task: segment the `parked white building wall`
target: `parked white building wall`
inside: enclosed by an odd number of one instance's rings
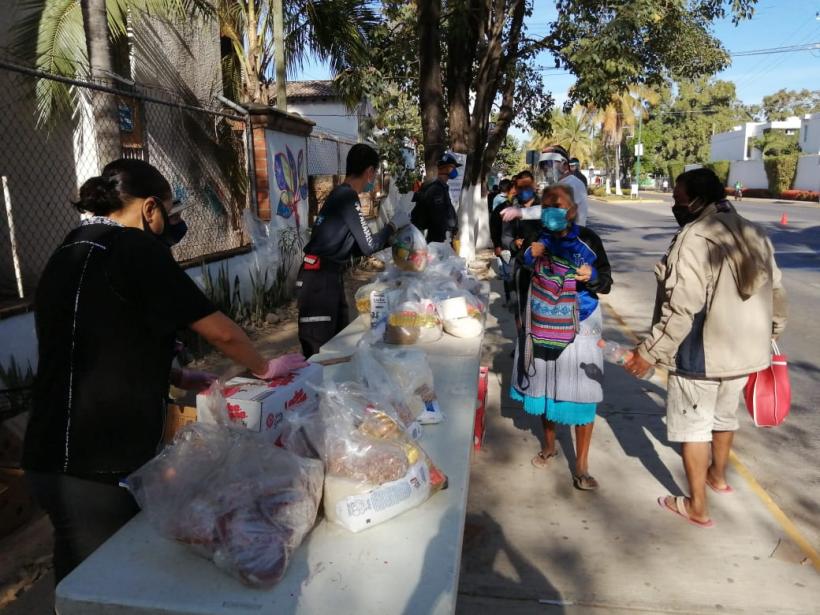
[[[298,114],[317,123],[314,130],[328,133],[354,141],[358,141],[360,119],[358,113],[349,111],[341,101],[323,102],[304,102],[300,101],[292,102],[288,101],[288,112]]]
[[[801,119],[797,117],[790,117],[783,121],[761,122],[748,122],[735,127],[730,131],[714,134],[711,139],[710,161],[762,160],[762,152],[753,146],[754,140],[763,136],[767,130],[779,130],[791,134],[797,134],[801,129]]]
[[[768,182],[763,161],[761,160],[747,160],[745,161],[734,161],[731,165],[728,182],[728,186],[734,186],[739,179],[745,189],[768,189]]]
[[[820,192],[820,155],[814,154],[800,157],[797,171],[793,187],[793,189]]]
[[[820,113],[815,113],[804,116],[801,123],[799,142],[801,149],[804,154],[820,154]]]

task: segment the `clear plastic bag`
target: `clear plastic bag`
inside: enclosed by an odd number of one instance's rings
[[[424,271],[428,263],[428,248],[426,240],[424,236],[418,228],[411,224],[403,227],[397,231],[394,237],[392,248],[393,264],[399,269],[404,271],[417,272]]]
[[[373,374],[378,374],[380,368],[390,379],[380,386],[397,386],[403,393],[415,415],[415,420],[422,425],[438,423],[444,419],[435,391],[433,374],[426,352],[417,348],[402,348],[398,349],[369,347],[360,349],[361,353],[370,360],[361,360],[362,368]],[[365,381],[377,383],[373,376],[365,375]]]
[[[344,383],[339,385],[331,384],[321,392],[321,408],[325,425],[325,459],[326,475],[324,495],[324,511],[327,518],[353,532],[357,532],[388,520],[424,502],[435,492],[446,487],[446,477],[433,463],[421,447],[408,436],[401,424],[388,407],[360,385],[353,383]]]
[[[323,477],[322,463],[317,460],[302,458],[287,450],[273,446],[264,435],[215,424],[194,423],[186,426],[177,434],[172,445],[127,478],[127,486],[160,535],[189,545],[201,554],[212,559],[218,567],[252,587],[271,587],[284,576],[291,555],[314,525],[322,491]]]
[[[398,345],[407,345],[417,343],[426,343],[438,340],[442,334],[442,324],[432,301],[423,302],[415,301],[404,301],[391,310],[388,316],[384,336],[384,341],[389,344]]]

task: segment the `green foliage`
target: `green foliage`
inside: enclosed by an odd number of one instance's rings
[[[590,186],[588,189],[588,194],[598,197],[602,197],[606,195],[606,191],[605,186]]]
[[[768,181],[769,190],[773,195],[778,196],[791,188],[796,175],[799,156],[795,155],[772,157],[764,159],[764,165]]]
[[[783,130],[775,129],[770,129],[765,131],[763,136],[754,140],[753,146],[762,151],[764,158],[769,157],[786,156],[800,153],[799,138],[799,134],[787,135]]]
[[[685,168],[685,163],[677,161],[670,161],[668,164],[668,174],[670,179],[670,183],[675,182],[678,176],[684,172]]]
[[[702,79],[696,81],[679,83],[674,96],[670,95],[652,111],[650,120],[644,124],[644,132],[658,136],[651,154],[661,161],[680,161],[686,163],[704,163],[710,159],[711,138],[713,134],[725,131],[740,123],[754,120],[753,110],[745,106],[737,100],[735,85],[726,81]]]
[[[713,171],[721,181],[724,186],[728,185],[728,180],[730,171],[731,163],[730,161],[715,161],[713,162],[705,163],[703,166]]]
[[[762,110],[768,121],[781,120],[791,116],[799,116],[820,111],[820,90],[813,90],[804,89],[799,91],[782,89],[773,94],[763,97]]]
[[[499,151],[494,164],[493,169],[503,175],[511,175],[518,171],[522,165],[522,148],[518,141],[510,135],[507,135]]]
[[[593,116],[584,107],[576,106],[570,114],[554,109],[551,120],[549,133],[536,133],[528,146],[532,149],[542,149],[548,145],[557,144],[563,146],[573,157],[577,157],[584,167],[592,161],[594,145],[591,135],[591,131],[593,124]]]
[[[717,73],[729,64],[729,55],[710,31],[710,23],[731,13],[735,21],[751,17],[756,0],[699,0],[664,2],[653,0],[633,0],[628,3],[593,0],[559,0],[556,7],[558,16],[550,31],[550,48],[556,51],[556,66],[568,69],[579,78],[570,91],[568,103],[593,103],[602,109],[619,93],[638,83],[657,86],[671,79],[686,80]]]

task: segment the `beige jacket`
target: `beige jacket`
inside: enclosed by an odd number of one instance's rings
[[[785,327],[787,313],[786,298],[771,242],[762,228],[740,216],[728,202],[706,206],[698,219],[682,228],[673,240],[667,253],[655,268],[658,285],[651,335],[638,346],[638,353],[648,361],[659,364],[676,373],[698,378],[728,378],[749,374],[770,366],[770,339],[780,334]]]

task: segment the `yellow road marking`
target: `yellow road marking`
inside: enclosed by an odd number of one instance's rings
[[[730,462],[735,470],[746,482],[753,492],[763,503],[787,535],[803,552],[812,563],[816,570],[820,572],[820,555],[806,538],[802,535],[797,527],[756,479],[749,468],[743,463],[734,451],[730,451]],[[605,307],[616,322],[624,335],[636,343],[640,341],[638,337],[629,327],[624,319],[610,304],[606,302]],[[666,378],[662,378],[664,387],[666,386]]]

